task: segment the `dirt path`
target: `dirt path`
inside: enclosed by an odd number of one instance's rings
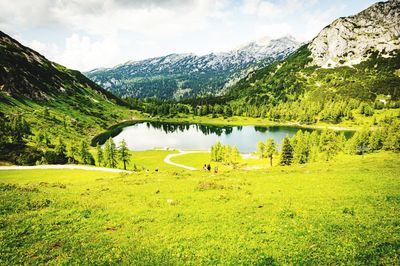
[[[24,170],[45,169],[76,169],[80,170],[99,171],[112,172],[119,173],[117,172],[124,173],[132,173],[131,171],[127,171],[118,169],[99,167],[88,166],[78,165],[40,165],[38,166],[0,166],[0,170]]]
[[[177,150],[180,152],[176,154],[170,154],[165,157],[164,162],[168,164],[176,166],[182,168],[192,171],[199,170],[193,167],[181,164],[175,163],[169,160],[172,158],[180,156],[187,154],[196,153],[205,152],[203,151],[187,151]]]

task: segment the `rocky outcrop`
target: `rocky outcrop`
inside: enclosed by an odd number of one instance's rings
[[[391,1],[377,3],[356,15],[337,19],[331,24],[322,30],[317,37],[313,39],[309,46],[312,56],[314,64],[324,68],[331,68],[344,65],[351,66],[359,63],[367,59],[371,53],[377,52],[384,57],[389,57],[400,50],[400,0],[389,0]]]

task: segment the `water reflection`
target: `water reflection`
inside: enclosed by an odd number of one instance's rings
[[[123,129],[121,133],[113,139],[118,143],[124,138],[131,150],[144,150],[156,148],[163,148],[167,147],[188,150],[207,150],[218,141],[220,141],[225,144],[236,145],[241,152],[251,152],[255,151],[257,142],[261,140],[264,141],[268,138],[273,138],[279,145],[285,135],[292,136],[300,129],[291,127],[284,127],[236,126],[217,126],[209,125],[187,124],[152,122],[145,122],[129,126]]]

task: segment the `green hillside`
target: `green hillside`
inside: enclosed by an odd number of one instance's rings
[[[320,102],[334,99],[349,98],[366,101],[375,101],[379,95],[391,95],[392,101],[398,101],[400,97],[399,84],[400,86],[400,53],[394,54],[388,58],[381,57],[376,53],[372,54],[369,59],[353,67],[344,66],[330,69],[318,68],[310,64],[312,60],[310,52],[306,44],[285,60],[276,63],[254,72],[234,86],[229,94],[238,98],[242,98],[246,101],[257,104],[276,104],[281,102],[298,100],[299,97],[305,98],[311,98],[315,101]]]
[[[38,150],[45,151],[54,147],[57,137],[62,138],[65,142],[76,143],[82,140],[90,141],[90,137],[102,131],[109,126],[131,117],[131,112],[123,101],[100,87],[77,71],[71,70],[50,61],[30,48],[24,46],[1,31],[0,33],[0,129],[1,136],[0,145],[1,153],[0,160],[3,159],[21,163],[33,163],[37,156],[28,160],[19,161],[18,157],[29,149],[31,154],[38,153],[40,157]],[[15,125],[19,121],[23,121],[19,124],[27,124],[29,128],[16,144],[13,135],[20,125]]]
[[[287,59],[251,73],[231,89],[229,96],[234,99],[231,103],[236,109],[240,108],[246,111],[247,106],[256,106],[250,115],[268,117],[273,119],[285,117],[289,120],[298,120],[310,123],[316,120],[329,120],[335,122],[349,115],[351,111],[359,108],[363,104],[367,104],[372,108],[378,109],[389,108],[398,108],[400,104],[400,53],[394,53],[388,58],[380,56],[375,52],[365,61],[352,67],[344,66],[330,69],[318,68],[311,64],[312,59],[306,44]],[[336,114],[329,114],[333,117],[324,117],[331,107]],[[379,100],[385,100],[385,104]]]

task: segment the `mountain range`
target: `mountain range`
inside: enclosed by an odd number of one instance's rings
[[[85,73],[90,79],[111,92],[121,96],[144,98],[178,99],[196,96],[219,95],[225,92],[227,88],[239,80],[249,71],[260,68],[285,57],[297,49],[300,45],[293,37],[287,36],[279,39],[273,39],[266,37],[242,46],[229,52],[213,53],[201,56],[193,54],[172,54],[165,56],[138,61],[132,61],[107,69],[96,69]]]
[[[242,104],[253,104],[275,106],[279,103],[290,102],[309,102],[324,104],[334,101],[354,99],[371,102],[383,97],[398,102],[400,94],[400,0],[392,0],[375,4],[355,15],[338,19],[326,27],[309,43],[304,45],[286,59],[249,73],[246,77],[233,86],[228,93],[234,101],[241,99]]]
[[[51,61],[0,31],[0,97],[1,113],[8,114],[17,112],[41,118],[36,114],[38,109],[49,108],[56,119],[53,124],[58,126],[62,117],[81,122],[88,128],[94,128],[98,130],[129,116],[125,102],[109,91],[121,96],[152,97],[167,99],[212,94],[213,96],[224,94],[230,103],[245,106],[263,106],[267,109],[288,102],[318,102],[322,105],[330,101],[354,99],[373,102],[382,97],[394,102],[399,101],[400,88],[400,0],[392,0],[377,3],[356,15],[338,19],[323,29],[311,42],[296,49],[300,44],[290,37],[273,40],[266,38],[243,46],[229,52],[199,56],[191,54],[176,54],[135,62],[130,62],[110,69],[96,70],[86,73],[92,80],[77,71],[71,70]],[[36,124],[41,119],[32,119]],[[78,128],[81,133],[85,127]]]

